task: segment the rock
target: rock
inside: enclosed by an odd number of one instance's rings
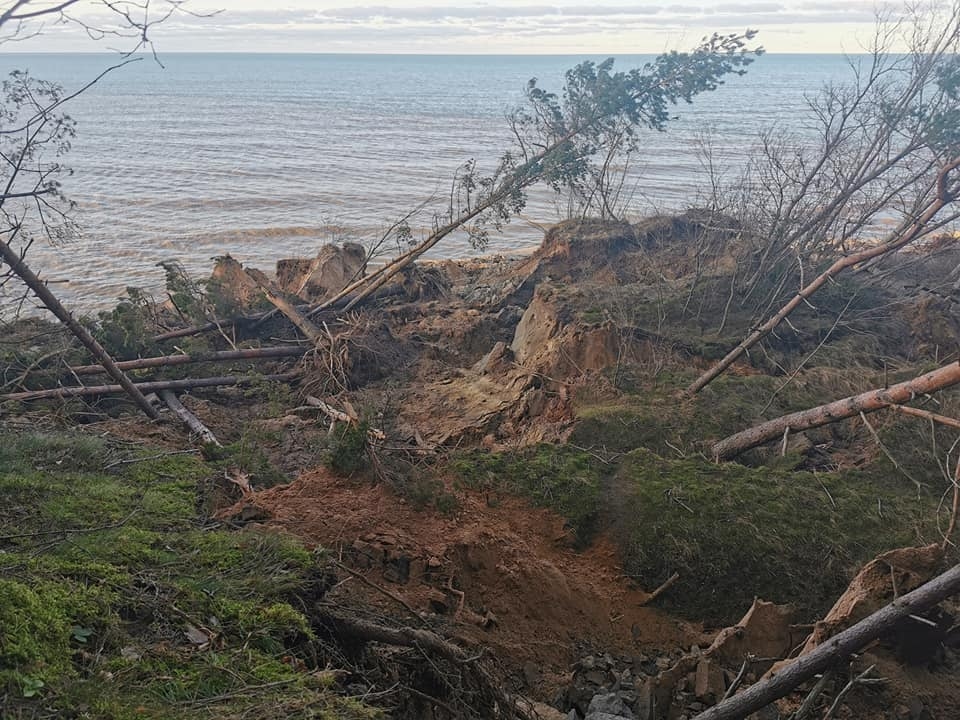
[[[612,693],[597,694],[591,699],[586,716],[586,720],[603,720],[607,717],[629,718],[632,720],[635,718],[634,714],[618,693]]]
[[[568,716],[560,711],[550,706],[540,702],[532,701],[522,702],[522,706],[527,707],[532,717],[538,720],[566,720]]]
[[[287,259],[278,261],[276,272],[278,286],[283,291],[299,296],[308,301],[316,301],[335,294],[348,285],[354,279],[363,275],[366,264],[366,254],[363,246],[355,243],[345,243],[341,246],[329,244],[322,247],[316,257],[310,260],[304,259]]]
[[[240,263],[229,255],[215,257],[215,263],[209,283],[211,294],[217,296],[227,304],[239,308],[246,308],[258,301],[262,296],[262,292],[251,275],[252,273],[261,280],[267,280],[261,271],[254,270],[246,271]]]
[[[719,701],[723,696],[726,688],[722,668],[715,662],[703,657],[698,663],[695,675],[694,688],[694,693],[699,700],[715,703]]]
[[[791,630],[794,614],[792,608],[757,599],[745,615],[736,625],[720,631],[711,646],[706,652],[725,666],[739,668],[745,658],[750,655],[760,658],[784,658],[795,645],[797,641]],[[754,664],[753,668],[759,673],[766,672],[772,662],[764,664]]]
[[[655,720],[654,714],[655,710],[653,679],[648,677],[638,689],[637,694],[637,699],[634,705],[634,710],[638,720]]]

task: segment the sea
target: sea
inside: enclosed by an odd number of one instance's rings
[[[488,169],[512,143],[507,115],[523,102],[526,83],[533,77],[546,89],[560,91],[566,70],[585,60],[603,61],[603,56],[492,56],[281,54],[163,54],[158,60],[145,56],[109,72],[63,106],[76,122],[76,135],[61,162],[71,171],[61,176],[62,190],[74,205],[69,214],[75,231],[56,245],[38,236],[26,258],[73,311],[89,314],[111,307],[129,286],[160,294],[164,286],[161,262],[176,261],[197,278],[208,276],[213,258],[227,254],[268,272],[280,258],[313,256],[324,242],[375,242],[394,221],[423,206],[411,223],[416,238],[430,231],[434,212],[443,210],[456,169],[469,159]],[[812,128],[806,100],[825,84],[851,78],[850,58],[837,55],[767,55],[760,57],[742,77],[731,77],[718,89],[677,107],[666,131],[644,130],[640,151],[629,160],[619,202],[631,218],[703,204],[712,171],[724,182],[735,182],[744,161],[765,131],[800,138]],[[570,198],[539,188],[523,213],[478,252],[463,234],[453,236],[432,251],[435,258],[529,251],[541,242],[545,228],[571,214]],[[0,76],[20,68],[75,93],[120,60],[116,55],[0,54]],[[0,317],[17,303],[17,285],[9,281],[0,291]],[[651,57],[617,56],[615,70],[640,66]]]

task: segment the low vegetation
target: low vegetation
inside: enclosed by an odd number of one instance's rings
[[[197,492],[214,469],[193,455],[156,452],[148,448],[112,444],[78,432],[8,436],[0,449],[0,491],[5,499],[5,513],[0,522],[0,678],[6,717],[62,717],[65,712],[80,712],[86,717],[137,718],[182,718],[202,711],[205,717],[375,718],[375,711],[333,692],[334,676],[320,665],[320,647],[305,613],[330,584],[324,557],[277,533],[232,529],[202,523],[197,510],[204,502]]]

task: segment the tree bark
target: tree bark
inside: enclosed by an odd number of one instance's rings
[[[181,354],[144,358],[133,360],[116,362],[117,367],[123,370],[136,370],[205,362],[225,362],[248,359],[255,360],[302,356],[305,352],[303,348],[296,346],[273,346],[275,347],[256,348],[195,354]],[[102,365],[88,365],[68,367],[65,372],[78,376],[92,375],[104,372]]]
[[[830,280],[846,269],[900,249],[925,234],[927,226],[942,209],[955,199],[957,188],[948,188],[947,181],[950,172],[960,167],[960,156],[941,168],[936,181],[937,195],[917,218],[885,242],[837,260],[825,271],[804,287],[786,304],[762,325],[756,329],[724,357],[699,376],[686,390],[687,395],[695,395],[728,368],[748,350],[769,334],[798,307]]]
[[[150,419],[157,421],[160,417],[159,412],[147,400],[143,394],[117,365],[111,356],[83,325],[82,326],[29,267],[18,253],[5,242],[0,239],[0,257],[37,297],[74,335],[103,367],[105,372],[118,383],[119,389],[126,393]]]
[[[184,422],[193,433],[200,437],[204,444],[222,447],[215,435],[191,412],[181,403],[172,390],[164,389],[159,391],[159,395],[170,409],[173,412]]]
[[[797,432],[825,425],[865,413],[870,413],[894,405],[901,405],[920,395],[934,392],[960,383],[960,360],[934,371],[890,387],[873,390],[806,410],[793,413],[765,422],[732,435],[714,444],[711,450],[716,461],[730,459],[751,448],[782,437],[786,431]]]
[[[911,615],[920,613],[960,591],[960,565],[956,565],[946,572],[874,613],[820,645],[809,653],[800,657],[774,675],[753,685],[743,692],[721,702],[697,716],[693,720],[739,720],[783,697],[807,680],[824,671],[832,665],[843,660],[894,628],[896,624]]]
[[[207,378],[156,381],[137,383],[133,386],[141,393],[156,392],[163,390],[183,390],[222,386],[248,385],[263,381],[272,381],[287,382],[297,377],[297,373],[287,373],[261,376],[228,376]],[[124,388],[119,385],[101,385],[97,386],[65,387],[43,390],[19,392],[0,396],[0,401],[26,401],[46,399],[56,399],[115,394],[122,392]]]

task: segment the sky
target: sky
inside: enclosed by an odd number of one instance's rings
[[[456,2],[449,0],[375,0],[371,3],[331,0],[191,0],[185,5],[204,18],[178,12],[150,33],[159,52],[307,52],[517,54],[602,54],[654,53],[689,47],[711,32],[733,32],[751,28],[761,31],[757,41],[770,53],[860,53],[872,35],[878,6],[877,0],[636,0],[598,0],[593,5],[583,0],[496,0]],[[23,41],[0,43],[0,51],[81,52],[123,47],[124,40],[109,36],[93,39],[74,24],[46,21],[40,33]],[[98,0],[82,0],[71,12],[91,25],[106,27],[110,22]],[[152,0],[154,12],[162,11],[167,0]],[[891,4],[893,14],[902,11],[903,3]],[[0,1],[0,12],[12,3]],[[53,0],[31,0],[40,6]],[[35,23],[28,32],[41,29]]]

